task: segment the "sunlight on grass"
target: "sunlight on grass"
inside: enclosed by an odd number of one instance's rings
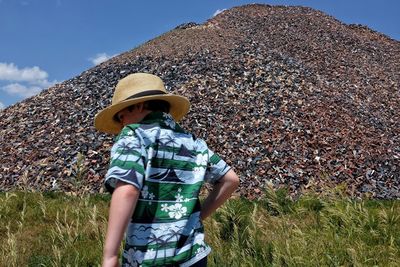
[[[396,266],[400,266],[400,201],[352,200],[345,197],[318,197],[308,193],[297,200],[292,200],[284,189],[275,190],[267,188],[264,198],[257,201],[251,201],[244,199],[232,199],[215,214],[205,222],[207,240],[213,249],[209,257],[209,266]],[[62,193],[13,192],[0,194],[0,266],[97,266],[101,265],[102,249],[106,230],[109,195],[74,196]]]
[[[96,266],[100,264],[103,242],[105,234],[109,198],[105,196],[95,196],[75,197],[60,193],[52,193],[46,194],[18,192],[14,193],[4,193],[0,195],[1,202],[0,213],[1,224],[0,231],[1,244],[0,266]]]

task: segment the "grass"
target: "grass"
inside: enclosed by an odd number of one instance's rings
[[[0,197],[0,266],[96,266],[100,263],[102,247],[105,233],[109,196],[96,195],[83,197],[71,196],[61,193],[49,193],[45,194],[22,192],[2,193]]]
[[[213,250],[209,257],[209,266],[396,266],[400,266],[400,202],[380,200],[352,200],[345,197],[326,197],[305,195],[295,201],[290,198],[285,190],[273,190],[268,187],[264,198],[257,201],[251,201],[239,198],[231,200],[209,219],[205,223],[207,239]],[[110,195],[87,195],[75,196],[62,193],[40,193],[21,191],[0,194],[0,266],[100,266],[107,221],[107,212],[110,199]]]

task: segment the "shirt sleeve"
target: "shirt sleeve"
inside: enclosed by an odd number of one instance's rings
[[[140,190],[143,186],[144,172],[144,163],[141,154],[141,143],[138,137],[134,135],[120,137],[114,144],[111,150],[110,165],[105,178],[105,188],[111,193],[113,192],[116,186],[118,180],[130,184],[134,186]]]
[[[223,160],[216,154],[212,151],[213,150],[208,149],[208,154],[209,158],[205,175],[205,181],[209,183],[214,184],[220,179],[231,169],[224,160]]]

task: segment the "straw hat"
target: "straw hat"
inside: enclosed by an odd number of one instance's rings
[[[150,100],[166,100],[170,105],[170,113],[175,120],[178,121],[189,111],[190,105],[189,100],[185,97],[168,93],[162,80],[157,76],[145,73],[134,73],[136,74],[131,74],[119,81],[115,89],[111,105],[98,113],[95,117],[94,123],[97,130],[108,133],[114,134],[118,134],[122,128],[122,125],[113,119],[116,114],[125,108],[138,103]]]

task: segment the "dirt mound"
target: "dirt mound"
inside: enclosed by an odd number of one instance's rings
[[[309,8],[261,5],[255,4],[226,10],[203,24],[190,23],[184,24],[136,48],[84,72],[80,75],[48,89],[35,96],[0,112],[0,184],[3,191],[19,186],[43,190],[73,190],[78,185],[81,190],[100,191],[107,166],[112,137],[96,132],[93,126],[94,115],[110,103],[114,87],[119,79],[133,72],[149,72],[161,76],[170,90],[188,97],[192,104],[191,112],[180,124],[206,140],[241,175],[240,193],[251,198],[261,192],[267,182],[288,186],[294,195],[310,188],[314,190],[343,184],[349,194],[356,196],[368,195],[380,198],[400,198],[400,43],[360,25],[347,25],[321,12]]]

